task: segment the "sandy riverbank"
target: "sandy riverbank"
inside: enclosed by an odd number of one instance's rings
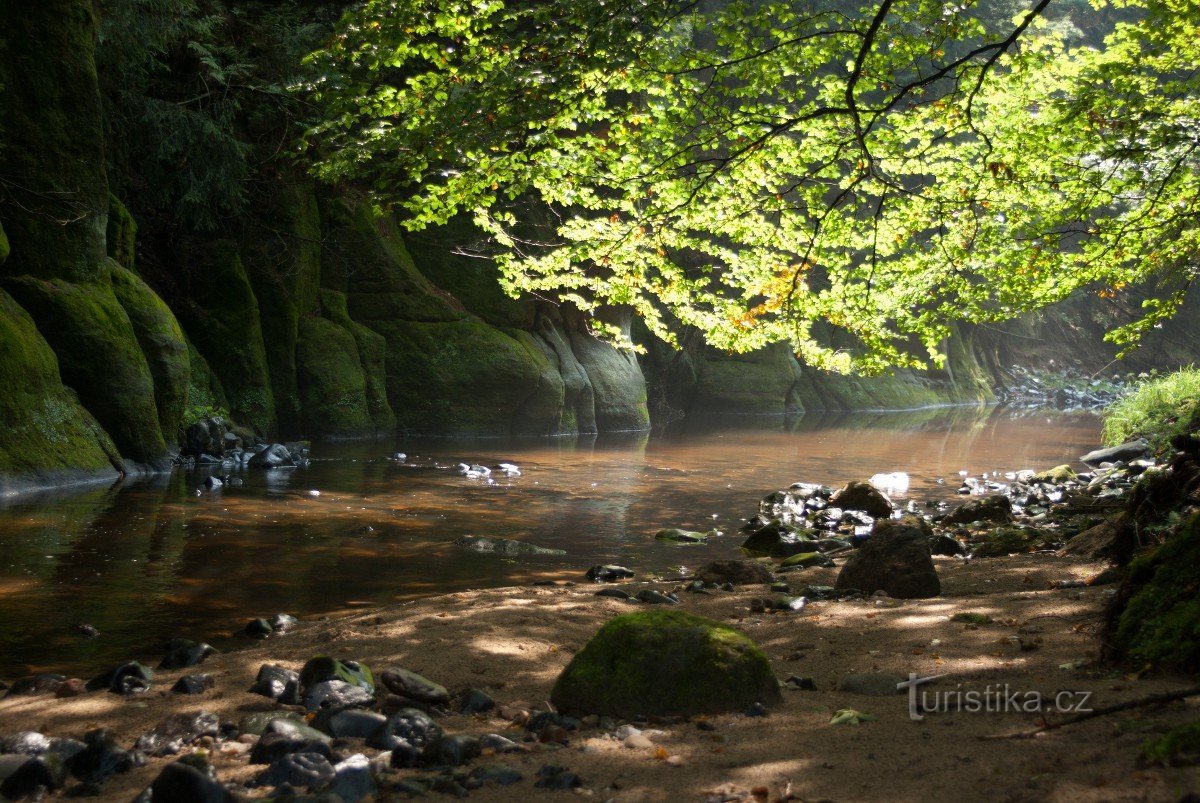
[[[813,678],[817,691],[784,690],[784,701],[763,718],[732,714],[709,718],[702,730],[696,722],[648,723],[655,747],[630,749],[598,727],[577,732],[566,747],[532,746],[531,751],[492,757],[519,770],[526,779],[511,787],[486,786],[470,795],[481,802],[578,793],[599,801],[692,801],[728,793],[728,799],[784,799],[787,792],[802,800],[1176,800],[1186,792],[1200,792],[1200,769],[1139,768],[1135,761],[1141,741],[1200,714],[1200,701],[1103,717],[1026,740],[987,741],[979,737],[1036,726],[1039,716],[1025,713],[930,713],[922,723],[910,720],[906,696],[872,697],[834,690],[846,675],[865,672],[947,674],[939,690],[999,688],[1054,694],[1062,690],[1091,692],[1090,705],[1100,707],[1187,685],[1183,679],[1129,679],[1092,664],[1106,588],[1051,590],[1052,581],[1091,576],[1100,566],[1047,555],[1024,555],[976,561],[937,560],[944,595],[930,600],[814,602],[801,613],[751,614],[750,601],[769,595],[761,585],[707,595],[680,593],[683,609],[738,627],[765,648],[780,681],[794,675]],[[489,690],[500,707],[486,715],[455,715],[439,720],[448,733],[523,735],[500,712],[544,707],[555,676],[604,621],[633,607],[627,602],[594,596],[597,586],[582,584],[462,592],[303,624],[291,633],[209,658],[199,669],[158,672],[152,690],[136,697],[94,692],[81,698],[17,697],[0,700],[0,735],[33,728],[51,736],[80,736],[90,728],[109,727],[125,748],[170,713],[203,709],[235,723],[249,712],[284,708],[247,692],[261,663],[275,662],[297,670],[315,653],[360,660],[379,671],[392,665],[414,670],[456,692],[471,687]],[[153,759],[148,765],[109,781],[100,800],[130,801],[170,759]],[[549,763],[566,766],[584,781],[583,791],[554,793],[532,788],[538,768]],[[220,780],[245,783],[264,767],[212,750]],[[217,687],[201,696],[184,696],[167,691],[178,676],[198,670],[213,675]],[[830,725],[832,712],[846,707],[872,714],[876,720],[858,725]],[[792,577],[793,584],[832,582],[836,569],[815,569]],[[985,613],[995,621],[976,628],[949,618],[959,612]],[[624,587],[669,589],[666,583],[630,583]],[[1039,642],[1028,652],[1016,643],[1020,627],[1028,645]]]

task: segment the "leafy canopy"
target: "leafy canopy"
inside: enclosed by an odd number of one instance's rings
[[[1148,281],[1158,282],[1144,320],[1114,336],[1127,341],[1174,309],[1195,268],[1200,134],[1200,5],[1194,0],[1121,0],[1100,47],[1070,37],[1071,24],[1045,0],[1017,9],[967,1],[887,0],[862,8],[806,0],[696,4],[679,0],[569,0],[506,4],[497,0],[371,0],[345,17],[336,35],[309,58],[314,71],[304,87],[325,113],[308,134],[320,178],[359,183],[382,209],[403,209],[411,228],[437,224],[465,211],[492,237],[506,290],[553,294],[581,306],[630,305],[669,342],[680,324],[700,329],[715,346],[742,351],[787,339],[807,362],[833,368],[867,370],[940,361],[939,347],[954,321],[998,321],[1055,301],[1086,285],[1108,294]]]

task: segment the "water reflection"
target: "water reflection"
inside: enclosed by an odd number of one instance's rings
[[[213,640],[252,617],[282,611],[307,615],[451,590],[518,583],[541,577],[577,578],[593,563],[618,562],[643,572],[738,555],[736,530],[765,493],[799,480],[835,485],[879,473],[905,472],[910,482],[907,499],[951,497],[958,473],[1043,468],[1071,461],[1098,442],[1099,421],[1089,414],[947,408],[908,412],[690,421],[666,433],[534,440],[405,440],[395,444],[317,444],[310,469],[244,473],[244,485],[202,492],[204,473],[182,473],[121,487],[25,499],[0,510],[0,678],[53,668],[85,673],[129,657],[155,658],[157,643],[178,635]],[[451,542],[464,533],[516,539],[567,551],[567,555],[501,558],[460,549]],[[681,548],[653,541],[651,533],[668,526],[704,530],[717,526],[728,534],[704,546]],[[452,469],[458,462],[493,464],[508,461],[521,465],[522,477],[469,480]],[[71,629],[79,622],[94,624],[103,635],[88,640]],[[409,456],[403,466],[384,457],[398,449]]]

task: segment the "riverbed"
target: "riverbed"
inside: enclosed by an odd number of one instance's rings
[[[955,498],[961,475],[1045,468],[1074,460],[1099,442],[1099,420],[1092,414],[988,408],[945,408],[923,411],[697,421],[674,431],[541,440],[439,439],[313,444],[310,468],[237,473],[242,484],[207,491],[204,472],[181,472],[115,486],[22,498],[0,510],[0,679],[51,669],[78,675],[129,658],[157,659],[166,640],[181,636],[226,646],[237,642],[230,635],[250,618],[284,612],[310,618],[450,591],[517,585],[543,579],[581,579],[589,565],[619,562],[645,575],[677,573],[709,560],[739,555],[739,528],[764,494],[800,480],[836,486],[878,473],[906,472],[911,485],[899,501]],[[463,535],[510,538],[566,553],[509,558],[475,552],[452,543]],[[703,546],[679,547],[652,540],[662,527],[723,531]],[[519,464],[521,476],[468,479],[454,469],[458,463]],[[90,638],[75,627],[90,624],[101,634]]]

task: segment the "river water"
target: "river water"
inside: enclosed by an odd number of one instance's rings
[[[548,578],[581,580],[589,565],[620,563],[645,576],[739,555],[737,528],[756,511],[761,496],[800,480],[836,486],[885,471],[910,474],[909,500],[954,498],[960,474],[1049,467],[1072,461],[1099,443],[1099,420],[1092,414],[986,408],[945,408],[910,412],[803,416],[796,419],[749,418],[690,423],[686,429],[665,433],[519,441],[446,439],[314,444],[310,468],[243,473],[244,485],[205,492],[202,473],[178,472],[142,482],[20,499],[0,509],[0,679],[53,669],[86,677],[125,659],[158,660],[162,643],[176,635],[228,646],[230,634],[251,618],[281,612],[310,617],[454,590],[517,584]],[[567,553],[506,558],[474,552],[452,543],[463,534],[514,538]],[[469,480],[452,469],[459,461],[494,465],[505,460],[520,464],[521,477]],[[653,532],[665,527],[726,532],[706,545],[682,547],[653,541]],[[91,623],[102,635],[87,639],[73,627]],[[397,449],[409,455],[404,465],[385,458]]]

